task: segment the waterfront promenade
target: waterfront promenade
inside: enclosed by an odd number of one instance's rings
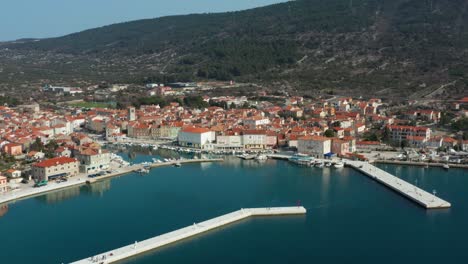
[[[131,173],[144,168],[144,165],[140,164],[130,166],[116,169],[117,171],[94,178],[88,178],[86,174],[81,174],[69,178],[67,182],[63,182],[59,183],[51,182],[46,186],[34,188],[32,185],[26,185],[21,189],[11,191],[5,194],[0,194],[0,204],[6,203],[18,200],[20,200],[37,196],[67,188],[76,187],[83,185],[87,183],[91,183]],[[168,166],[172,166],[176,164],[189,164],[194,163],[217,162],[223,161],[223,159],[196,159],[192,160],[183,160],[148,164],[152,168]]]
[[[112,263],[156,249],[181,240],[227,225],[250,217],[259,216],[299,215],[303,215],[306,214],[306,209],[300,205],[296,207],[285,207],[257,208],[243,209],[227,214],[199,223],[194,223],[194,224],[165,234],[148,239],[140,242],[135,242],[132,244],[91,257],[74,262],[72,264],[108,263]]]
[[[388,164],[401,165],[411,166],[415,166],[426,167],[424,166],[431,167],[441,167],[441,168],[445,165],[449,165],[450,168],[468,169],[468,165],[464,164],[446,163],[442,163],[422,162],[402,161],[390,160],[375,160],[374,163]]]
[[[452,207],[450,203],[441,199],[436,196],[421,189],[393,175],[366,162],[346,160],[346,165],[351,167],[357,170],[373,179],[398,193],[422,206],[427,209],[434,209],[447,208]]]

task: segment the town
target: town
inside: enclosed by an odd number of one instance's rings
[[[331,159],[370,160],[374,161],[427,166],[432,165],[442,166],[447,169],[451,166],[466,167],[468,163],[468,135],[461,127],[466,127],[468,116],[468,97],[448,102],[439,102],[434,108],[413,101],[402,104],[390,104],[379,98],[358,98],[334,96],[327,98],[313,98],[280,94],[270,94],[261,90],[255,97],[241,96],[206,96],[206,85],[177,83],[168,86],[161,84],[149,84],[142,88],[147,102],[160,101],[165,104],[142,104],[137,107],[127,106],[120,109],[93,107],[94,104],[82,100],[77,104],[62,104],[58,107],[43,106],[38,103],[0,107],[0,138],[1,157],[0,196],[23,189],[44,187],[53,182],[59,184],[66,183],[69,178],[78,178],[82,181],[102,175],[116,173],[128,164],[105,147],[110,144],[123,144],[164,147],[180,151],[192,151],[196,153],[235,154],[242,158],[255,158],[260,153],[295,153],[317,159]],[[46,86],[41,91],[48,96],[68,96],[73,99],[84,92],[80,88]],[[94,96],[127,90],[127,86],[115,85],[110,88],[93,92]],[[190,99],[198,104],[189,104]],[[226,86],[234,86],[232,82]]]

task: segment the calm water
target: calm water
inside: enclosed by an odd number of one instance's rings
[[[453,207],[449,210],[427,211],[351,169],[321,169],[296,167],[281,161],[268,161],[262,165],[252,161],[242,162],[237,159],[231,159],[222,164],[205,164],[185,165],[180,168],[159,168],[144,176],[133,174],[97,184],[63,191],[11,204],[0,220],[0,263],[64,263],[84,258],[189,225],[245,207],[286,206],[295,205],[298,200],[309,210],[306,216],[264,218],[249,219],[123,262],[126,263],[353,263],[464,263],[468,257],[468,176],[465,170],[451,169],[447,172],[439,169],[387,166],[380,166],[429,191],[436,189],[438,194],[452,203]],[[138,155],[136,161],[150,160],[149,156]]]

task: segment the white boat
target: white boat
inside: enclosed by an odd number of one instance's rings
[[[267,160],[269,158],[265,155],[259,155],[254,159],[261,161]]]
[[[324,163],[322,162],[317,162],[319,163],[315,163],[315,167],[319,168],[323,168],[324,167]]]
[[[342,162],[338,162],[334,164],[334,167],[337,168],[343,168],[344,167],[344,163]]]
[[[443,168],[448,170],[450,167],[448,164],[444,164],[443,167]]]
[[[331,167],[332,165],[332,163],[330,162],[326,162],[325,165],[325,167]]]

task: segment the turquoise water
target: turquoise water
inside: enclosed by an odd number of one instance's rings
[[[468,256],[468,196],[467,192],[468,178],[464,170],[451,169],[447,172],[436,168],[430,169],[381,165],[385,169],[429,191],[436,189],[439,196],[451,202],[454,207],[446,210],[428,211],[351,169],[321,169],[297,167],[282,161],[268,161],[262,164],[252,161],[243,161],[233,158],[223,163],[185,165],[180,168],[157,168],[147,175],[132,174],[94,185],[71,189],[13,203],[0,220],[0,263],[65,263],[90,256],[221,215],[245,207],[286,206],[295,205],[299,199],[308,210],[307,216],[260,218],[252,218],[128,260],[122,263],[371,263],[464,263]],[[150,156],[137,155],[135,162],[150,160]]]

